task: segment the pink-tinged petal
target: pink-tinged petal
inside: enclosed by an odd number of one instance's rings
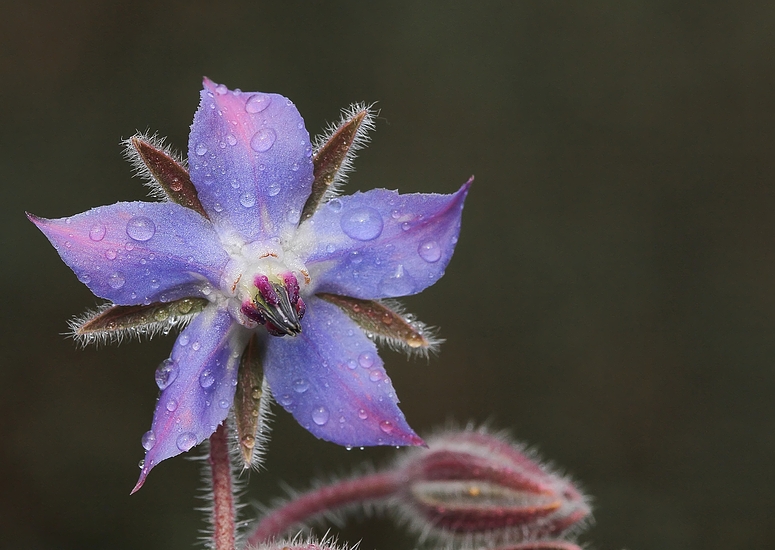
[[[119,305],[149,304],[153,302],[164,302],[184,297],[200,295],[203,288],[219,285],[221,271],[229,259],[210,222],[194,211],[174,203],[125,202],[96,208],[68,218],[48,219],[27,215],[51,242],[63,260],[92,292]]]
[[[319,209],[310,220],[301,227],[302,239],[316,240],[315,248],[306,261],[316,291],[368,299],[386,298],[416,294],[436,282],[442,275],[452,256],[459,233],[463,204],[472,181],[471,179],[452,195],[426,194],[412,194],[400,195],[395,191],[380,189],[333,199]]]
[[[235,231],[248,241],[278,235],[283,229],[297,224],[304,204],[310,193],[313,178],[312,147],[303,119],[291,101],[281,95],[233,91],[205,79],[199,108],[195,115],[189,139],[189,165],[191,178],[197,189],[199,199],[220,232]]]
[[[151,429],[143,438],[143,445],[147,451],[139,479],[133,491],[137,491],[143,484],[150,470],[164,460],[189,450],[209,437],[227,416],[234,397],[240,357],[251,333],[234,322],[226,310],[212,305],[196,316],[189,326],[183,330],[176,341],[170,358],[162,363],[156,373],[156,381],[162,391],[158,399]]]
[[[295,337],[268,337],[265,361],[265,373],[275,398],[306,429],[319,438],[345,446],[404,445],[424,445],[422,441],[408,425],[403,414],[397,406],[398,400],[373,342],[369,340],[358,326],[337,307],[315,297],[310,297],[307,304],[307,312],[302,322],[302,333]]]

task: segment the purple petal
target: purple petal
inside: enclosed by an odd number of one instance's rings
[[[316,292],[325,292],[367,299],[374,299],[410,295],[421,291],[434,283],[441,277],[453,253],[460,227],[463,204],[472,181],[471,179],[452,195],[424,194],[399,195],[396,191],[380,189],[333,199],[323,206],[315,214],[301,229],[303,235],[308,231],[313,232],[316,246],[306,261]]]
[[[263,236],[276,236],[286,227],[297,225],[304,204],[310,193],[313,176],[310,139],[302,118],[293,103],[282,95],[233,91],[205,79],[199,108],[195,115],[189,141],[189,163],[191,179],[196,187],[200,201],[220,232],[236,231],[248,242]]]
[[[143,438],[143,444],[147,451],[139,480],[132,492],[137,491],[143,484],[150,470],[162,461],[186,451],[208,438],[227,416],[233,401],[240,357],[251,333],[236,324],[226,310],[210,306],[194,318],[190,325],[180,334],[174,346],[170,359],[162,363],[156,375],[157,383],[162,390],[157,404],[151,429]]]
[[[121,305],[133,305],[200,295],[200,289],[210,284],[219,285],[220,274],[228,259],[210,222],[194,211],[173,203],[126,202],[96,208],[71,217],[51,220],[29,216],[55,247],[63,260],[93,293]]]
[[[268,337],[265,363],[265,373],[276,400],[297,419],[299,423],[317,437],[345,446],[400,445],[423,445],[424,443],[407,424],[403,414],[397,406],[398,400],[374,345],[356,324],[337,307],[311,296],[307,305],[307,313],[302,322],[303,332],[297,337]]]

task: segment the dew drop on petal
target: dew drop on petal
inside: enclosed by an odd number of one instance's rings
[[[171,359],[166,359],[157,367],[155,374],[155,381],[160,390],[164,390],[174,382],[177,377],[179,372],[179,368],[176,362]]]
[[[418,253],[421,258],[427,262],[432,263],[437,262],[441,257],[441,249],[438,243],[434,240],[429,240],[431,241],[426,241],[420,244],[418,248]]]
[[[142,216],[138,216],[130,219],[127,223],[126,228],[126,232],[129,237],[136,241],[142,242],[147,241],[153,237],[156,231],[155,223],[150,218]]]
[[[178,339],[177,342],[180,346],[185,346],[189,343],[190,337],[186,334],[181,334]]]
[[[159,281],[156,279],[152,279],[149,284],[152,289],[158,289],[160,285]]]
[[[394,430],[394,426],[390,421],[386,420],[379,422],[379,426],[381,430],[382,431],[387,434],[391,434]]]
[[[192,344],[192,348],[194,351],[198,351],[201,347],[201,346],[200,342],[196,341]]]
[[[254,134],[250,141],[250,145],[253,150],[257,152],[264,152],[269,150],[275,142],[277,135],[275,131],[271,128],[262,128]]]
[[[272,98],[269,94],[258,93],[251,96],[247,101],[245,105],[245,112],[252,114],[258,113],[263,111],[270,105]]]
[[[386,277],[380,282],[380,291],[387,296],[403,296],[411,294],[415,291],[416,285],[414,279],[405,270],[403,265],[399,264],[393,274]]]
[[[221,409],[225,409],[229,408],[229,403],[227,400],[223,399],[219,401],[218,405]]]
[[[340,225],[344,233],[355,240],[368,241],[375,239],[381,235],[383,228],[383,221],[382,217],[378,211],[369,207],[360,207],[350,210],[341,216]]]
[[[177,409],[178,405],[177,401],[172,398],[168,400],[166,404],[166,408],[169,412],[173,412]]]
[[[117,252],[113,249],[107,249],[105,253],[105,257],[109,260],[114,260],[117,256]]]
[[[87,284],[91,282],[91,277],[87,274],[83,274],[78,277],[78,278],[82,283]]]
[[[298,379],[294,382],[293,387],[294,391],[299,394],[304,393],[309,389],[309,384],[306,380],[302,379]]]
[[[229,133],[226,137],[226,141],[228,144],[228,145],[232,146],[236,145],[237,141],[236,137],[234,135],[230,134]]]
[[[358,362],[360,366],[367,369],[373,366],[375,359],[374,354],[370,352],[365,352],[360,354],[358,358]]]
[[[97,242],[101,241],[105,237],[106,231],[106,227],[101,224],[96,224],[89,230],[89,238],[93,241]]]
[[[383,373],[379,370],[372,370],[369,375],[369,379],[373,382],[377,382],[383,379]]]
[[[115,272],[108,277],[108,285],[112,288],[117,290],[123,287],[125,283],[125,277],[120,272]]]
[[[280,396],[279,401],[283,406],[288,406],[292,404],[293,403],[293,399],[290,394],[282,394],[284,395]]]
[[[269,196],[273,197],[279,194],[281,189],[281,187],[279,183],[275,181],[273,181],[268,185],[267,190],[267,192]]]
[[[212,370],[208,369],[201,373],[199,379],[199,383],[202,388],[206,389],[210,387],[214,384],[215,380],[214,374],[213,374]]]
[[[340,212],[342,208],[342,204],[341,200],[337,198],[334,198],[327,202],[327,206],[333,211],[336,212]]]
[[[358,410],[358,417],[362,420],[364,420],[368,418],[368,414],[365,409],[362,409],[362,408]]]
[[[239,198],[240,204],[245,207],[249,208],[255,205],[256,200],[254,195],[248,191],[246,191],[241,194]]]
[[[188,432],[184,432],[177,437],[176,444],[179,450],[185,452],[191,449],[196,443],[196,437],[194,433]]]
[[[144,449],[148,451],[152,449],[156,442],[156,437],[153,431],[148,430],[141,438],[141,443]]]
[[[195,148],[195,152],[197,156],[202,156],[206,154],[208,149],[204,143],[199,143]]]
[[[216,94],[221,95],[222,95],[226,94],[228,90],[226,86],[222,84],[218,84],[215,88],[215,90]]]
[[[328,411],[325,407],[321,406],[314,409],[312,415],[313,422],[319,426],[325,425],[328,421],[330,416]]]

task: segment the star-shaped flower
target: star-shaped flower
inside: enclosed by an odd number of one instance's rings
[[[384,300],[419,292],[441,278],[457,240],[463,203],[471,182],[452,195],[406,194],[380,189],[339,197],[335,191],[372,120],[367,107],[354,107],[314,150],[303,120],[293,103],[281,95],[233,91],[206,79],[189,137],[188,170],[154,139],[139,135],[127,141],[129,154],[139,171],[148,176],[160,202],[125,202],[96,208],[71,217],[51,220],[30,216],[81,281],[110,305],[73,323],[75,335],[87,341],[97,338],[118,339],[127,334],[151,334],[184,325],[170,356],[155,372],[160,394],[151,428],[141,441],[147,452],[136,491],[156,463],[189,450],[209,437],[234,407],[243,454],[249,457],[258,437],[255,420],[270,388],[276,400],[315,436],[345,446],[423,444],[405,420],[374,343],[375,338],[409,349],[427,349],[435,343],[421,325]]]

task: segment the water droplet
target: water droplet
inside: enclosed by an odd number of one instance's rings
[[[201,347],[201,345],[199,341],[195,341],[192,345],[192,349],[195,351],[198,351]]]
[[[145,465],[145,461],[144,459],[140,459],[142,460],[138,461],[138,468],[143,469]]]
[[[219,213],[223,211],[223,207],[220,203],[216,202],[214,206],[214,210]]]
[[[195,148],[195,152],[198,156],[202,156],[206,154],[208,149],[204,143],[199,143]]]
[[[369,375],[369,379],[373,382],[377,382],[383,379],[384,376],[381,370],[372,370]]]
[[[383,221],[382,217],[378,211],[369,207],[359,207],[351,210],[344,214],[340,220],[340,225],[345,234],[356,240],[367,241],[375,239],[381,235],[383,228]]]
[[[249,208],[255,205],[255,196],[251,193],[249,191],[245,191],[240,195],[239,200],[243,207]]]
[[[193,306],[193,302],[188,299],[182,299],[177,305],[178,311],[182,314],[188,314],[192,310]]]
[[[360,408],[358,412],[358,417],[362,420],[364,420],[368,418],[368,414],[365,410],[365,409]]]
[[[276,140],[277,136],[276,132],[271,128],[263,128],[254,134],[250,141],[250,145],[253,150],[257,152],[264,152],[270,149]]]
[[[279,399],[280,403],[284,406],[289,406],[293,403],[293,399],[290,394],[283,394]]]
[[[161,322],[166,320],[169,318],[170,312],[165,308],[161,309],[159,309],[154,312],[153,315],[155,321]]]
[[[173,412],[177,409],[178,405],[177,401],[173,398],[172,398],[168,400],[166,404],[166,408],[169,412]]]
[[[226,86],[222,84],[218,84],[215,88],[215,92],[219,95],[223,95],[227,93],[228,90]]]
[[[411,224],[408,222],[403,222],[401,226],[402,230],[407,231],[411,228]]]
[[[269,94],[258,93],[251,96],[247,101],[245,105],[245,111],[252,114],[262,112],[270,105],[272,98]]]
[[[105,253],[105,257],[109,260],[114,260],[117,256],[117,252],[113,249],[107,249]]]
[[[215,380],[214,374],[213,374],[212,370],[208,369],[201,373],[199,379],[199,383],[201,387],[206,389],[210,387],[214,384]]]
[[[430,263],[437,262],[441,257],[441,249],[438,243],[435,240],[432,240],[421,243],[418,248],[418,253],[422,259]]]
[[[181,334],[178,339],[177,342],[180,346],[186,346],[189,342],[190,338],[189,335],[185,334]]]
[[[309,388],[309,384],[306,380],[302,379],[297,379],[294,383],[293,388],[295,392],[300,394],[306,392]]]
[[[357,368],[357,362],[351,359],[346,362],[347,369],[354,370]]]
[[[369,352],[365,352],[360,354],[358,358],[358,362],[360,366],[367,369],[373,366],[375,361],[375,357],[373,353]]]
[[[158,289],[160,285],[159,281],[156,279],[152,279],[149,284],[152,289]]]
[[[106,232],[106,227],[101,224],[96,224],[90,229],[89,234],[89,238],[93,241],[98,242],[102,240],[105,236]]]
[[[411,294],[415,291],[415,281],[404,269],[403,265],[399,264],[395,272],[391,275],[383,279],[380,284],[380,289],[383,294],[388,297],[397,296],[403,296]]]
[[[327,206],[333,211],[336,212],[340,212],[342,208],[342,204],[341,200],[337,198],[334,198],[327,202]]]
[[[141,438],[141,443],[144,449],[148,451],[152,449],[156,442],[156,437],[153,431],[148,430]]]
[[[123,274],[119,273],[120,272],[115,272],[108,277],[108,285],[112,288],[117,290],[124,286],[125,282],[125,278],[124,278]]]
[[[393,210],[391,213],[391,217],[394,219],[398,219],[400,216],[401,215],[399,211],[397,210]]]
[[[229,403],[227,400],[223,399],[219,401],[218,405],[221,409],[225,409],[229,408]]]
[[[125,248],[127,251],[131,251],[134,250],[135,245],[130,241],[125,244]]]
[[[273,181],[268,185],[267,189],[268,195],[273,197],[279,194],[281,189],[280,183]]]
[[[234,135],[230,134],[228,134],[226,138],[226,142],[231,146],[232,146],[236,145],[237,141],[236,137]]]
[[[150,218],[142,216],[138,216],[130,219],[127,223],[126,228],[126,232],[129,237],[136,241],[144,242],[152,238],[156,231],[155,223]]]
[[[313,410],[312,416],[313,422],[319,426],[323,426],[328,422],[329,418],[329,412],[325,407],[321,406]]]
[[[241,442],[242,445],[247,448],[250,449],[254,448],[255,444],[255,437],[251,435],[246,435],[242,437]]]
[[[188,432],[184,432],[177,437],[176,444],[181,451],[185,452],[191,449],[196,443],[196,437],[194,433]]]
[[[391,434],[394,430],[394,426],[390,421],[386,420],[379,422],[379,426],[381,430],[382,431],[387,434]]]
[[[87,274],[82,274],[80,277],[79,275],[79,279],[82,283],[87,284],[91,282],[91,277]]]

